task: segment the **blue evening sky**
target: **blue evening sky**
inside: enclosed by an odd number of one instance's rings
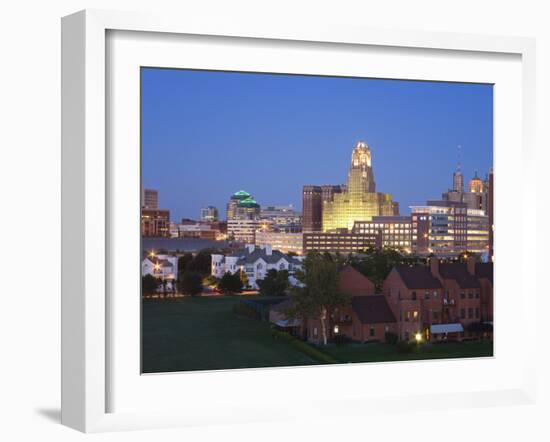
[[[466,184],[476,170],[483,179],[493,160],[493,88],[489,85],[307,76],[280,75],[142,68],[142,171],[144,187],[159,189],[160,206],[171,210],[171,219],[175,221],[183,217],[199,219],[201,206],[215,205],[225,217],[225,206],[231,194],[238,190],[247,190],[261,205],[292,204],[300,210],[303,184],[337,184],[346,182],[352,148],[358,140],[365,140],[371,148],[377,191],[391,193],[400,204],[401,214],[408,214],[410,205],[424,204],[428,199],[438,199],[452,184],[452,175],[457,163],[457,144],[462,146],[462,167]]]

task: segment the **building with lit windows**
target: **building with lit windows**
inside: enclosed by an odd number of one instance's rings
[[[227,205],[227,220],[240,219],[259,219],[260,215],[260,206],[252,197],[248,192],[241,190],[232,195]]]
[[[170,214],[169,210],[157,209],[151,209],[141,208],[141,233],[143,237],[166,237],[170,236]]]
[[[304,255],[311,251],[348,254],[351,253],[359,253],[370,247],[381,247],[382,243],[382,235],[379,233],[368,233],[363,234],[350,232],[346,229],[341,229],[331,232],[303,232],[303,243]]]
[[[260,218],[263,226],[267,229],[277,232],[297,233],[302,232],[302,217],[300,212],[295,210],[294,206],[291,204],[289,205],[265,206],[260,209]]]
[[[228,238],[240,242],[247,244],[255,244],[255,238],[256,232],[260,227],[260,221],[256,219],[231,219],[227,221],[227,230]]]
[[[353,233],[364,234],[381,234],[381,243],[383,247],[399,248],[406,252],[411,253],[412,225],[410,216],[378,216],[373,218],[372,221],[356,221],[352,230]]]
[[[482,254],[489,254],[489,218],[482,209],[469,209],[466,203],[450,201],[428,201],[426,206],[415,206],[411,207],[412,230],[411,235],[411,249],[414,254],[427,255],[433,254],[439,257],[452,257],[466,251]]]
[[[352,231],[355,221],[371,221],[374,216],[391,216],[399,214],[398,204],[394,202],[390,194],[376,192],[376,189],[372,165],[372,155],[369,146],[364,141],[359,141],[352,151],[351,164],[348,173],[348,179],[346,189],[339,193],[334,193],[332,201],[324,201],[322,211],[322,232],[328,232],[344,228]]]
[[[301,255],[303,252],[303,235],[301,232],[297,233],[292,233],[272,231],[264,231],[260,229],[255,232],[255,244],[260,247],[271,246],[273,250],[278,250],[285,254],[291,252]]]

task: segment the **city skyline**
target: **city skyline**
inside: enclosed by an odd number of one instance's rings
[[[142,69],[142,172],[145,187],[158,190],[160,207],[171,211],[171,219],[199,218],[201,208],[211,205],[219,209],[221,218],[225,218],[225,207],[230,196],[238,190],[247,190],[261,206],[291,204],[298,210],[302,210],[302,187],[306,184],[345,183],[351,148],[359,140],[365,140],[371,148],[376,182],[400,204],[400,214],[410,214],[409,206],[423,204],[429,199],[439,199],[441,194],[452,187],[452,174],[459,160],[457,145],[462,145],[460,162],[466,184],[476,171],[482,179],[492,165],[492,85],[482,85],[261,74],[155,69]],[[331,109],[315,107],[321,103],[332,104]],[[332,127],[322,127],[331,116]],[[375,110],[362,105],[373,102]],[[243,121],[254,123],[243,127]],[[238,119],[241,127],[234,127]]]

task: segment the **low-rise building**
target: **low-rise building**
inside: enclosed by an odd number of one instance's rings
[[[331,232],[307,232],[303,234],[303,242],[304,254],[313,251],[336,253],[358,253],[370,247],[381,247],[382,243],[381,233],[364,233],[352,233],[345,229],[338,229],[337,231]]]
[[[284,270],[288,271],[289,275],[293,275],[295,271],[302,268],[302,264],[301,260],[295,257],[286,255],[278,250],[273,250],[271,246],[259,247],[252,244],[229,255],[212,254],[212,265],[211,274],[220,279],[226,272],[235,273],[241,271],[245,273],[248,279],[248,284],[251,288],[258,289],[257,281],[266,277],[268,271],[273,269],[279,271]]]
[[[292,233],[257,230],[255,234],[255,244],[260,247],[271,246],[273,250],[278,250],[286,254],[292,252],[302,256],[303,250],[303,233]]]
[[[227,231],[228,237],[233,239],[236,241],[248,244],[254,244],[256,232],[260,226],[260,221],[256,219],[229,219],[227,222]]]
[[[372,235],[381,234],[381,245],[384,247],[399,248],[408,253],[411,252],[412,225],[410,216],[374,216],[371,221],[356,221],[352,230],[354,234],[370,234]]]

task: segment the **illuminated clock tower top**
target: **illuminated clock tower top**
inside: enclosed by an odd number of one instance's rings
[[[367,143],[363,141],[359,141],[355,146],[352,152],[352,157],[350,169],[348,175],[348,189],[351,194],[358,197],[364,193],[370,193],[375,192],[375,185],[372,167],[372,157],[370,149]]]

